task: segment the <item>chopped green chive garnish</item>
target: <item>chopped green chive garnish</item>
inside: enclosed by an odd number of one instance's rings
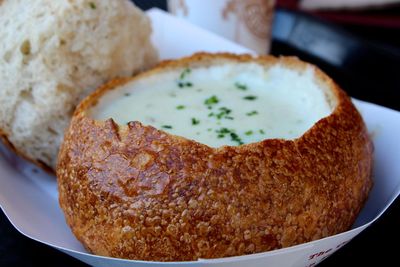
[[[219,103],[219,98],[218,100],[217,96],[214,95],[208,98],[204,101],[204,104],[210,107],[211,106],[216,104]]]
[[[225,107],[223,107],[219,108],[220,111],[226,113],[227,114],[231,113],[232,110]]]
[[[252,95],[248,95],[248,96],[243,97],[243,99],[252,101],[253,100],[257,99],[257,96]]]
[[[214,131],[217,133],[217,137],[220,138],[224,138],[227,133],[228,135],[231,131],[229,129],[225,128],[221,128],[221,129]]]
[[[90,8],[95,9],[96,9],[96,6],[94,2],[89,2],[89,4]]]
[[[170,125],[162,125],[161,127],[165,129],[171,129],[174,128]]]
[[[235,119],[231,116],[227,116],[233,111],[231,109],[224,107],[220,107],[218,113],[212,112],[208,114],[208,117],[215,117],[219,120],[223,118],[232,120]]]
[[[187,87],[191,87],[194,85],[190,82],[188,82],[178,81],[178,87],[182,88]]]
[[[259,130],[260,134],[265,134],[265,131],[261,129]]]
[[[180,75],[178,80],[177,83],[178,87],[181,88],[187,87],[191,87],[194,85],[190,82],[186,81],[185,80],[190,73],[191,71],[191,69],[187,68],[185,69],[184,69]]]
[[[247,90],[247,86],[244,84],[237,82],[235,84],[236,88],[243,91]]]
[[[187,69],[184,69],[180,75],[179,79],[180,77],[180,81],[181,80],[185,79],[187,75],[191,73],[191,69],[189,68],[185,68]]]
[[[245,114],[248,116],[253,116],[258,114],[258,111],[254,110]]]
[[[183,105],[179,105],[175,108],[178,110],[186,109],[185,108],[185,106]]]
[[[237,142],[239,145],[243,144],[243,142],[240,137],[236,134],[234,130],[231,130],[227,128],[222,128],[220,129],[215,131],[217,134],[217,138],[223,138],[227,135],[231,137],[231,139],[233,142]]]
[[[240,137],[235,133],[233,132],[230,133],[231,139],[232,141],[236,142],[240,145],[244,144]]]
[[[129,93],[124,93],[124,96],[128,97],[128,96],[132,95]]]
[[[231,132],[232,131],[226,128],[221,128],[220,130],[216,130],[216,132],[222,134],[226,134]]]
[[[192,121],[192,125],[198,125],[200,122],[200,120],[195,118],[192,118],[191,121]]]
[[[231,110],[225,107],[223,107],[219,108],[220,112],[217,114],[216,115],[217,119],[220,119],[225,116],[231,113]]]
[[[246,131],[245,134],[245,135],[249,136],[253,134],[253,131],[249,130],[250,131]]]

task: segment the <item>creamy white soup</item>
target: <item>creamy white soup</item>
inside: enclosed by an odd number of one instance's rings
[[[301,72],[278,65],[269,68],[253,63],[242,63],[240,64],[228,64],[209,67],[185,68],[174,71],[167,71],[129,83],[116,90],[111,91],[101,98],[98,104],[91,109],[91,115],[96,119],[106,119],[111,118],[120,124],[126,124],[131,121],[139,121],[144,124],[153,126],[169,133],[189,138],[213,147],[217,147],[225,145],[239,145],[272,138],[289,139],[298,138],[319,120],[329,115],[333,109],[331,95],[318,84],[314,75],[314,71],[311,67]]]

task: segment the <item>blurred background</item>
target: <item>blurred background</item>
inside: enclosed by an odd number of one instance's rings
[[[270,53],[274,55],[294,55],[302,59],[316,64],[335,80],[347,93],[353,97],[395,109],[400,111],[400,0],[334,0],[330,1],[322,0],[277,0],[272,24]],[[400,238],[400,199],[398,199],[381,218],[351,242],[323,262],[319,266],[328,266],[369,265],[373,262],[379,262],[379,266],[396,265],[393,261],[398,252],[396,244]],[[88,266],[62,253],[24,237],[15,230],[0,210],[0,235],[2,239],[0,246],[0,266]],[[165,0],[133,0],[143,10],[156,7],[166,10],[168,5]]]

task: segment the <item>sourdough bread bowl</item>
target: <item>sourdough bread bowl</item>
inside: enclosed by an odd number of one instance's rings
[[[99,255],[151,261],[187,261],[202,258],[217,258],[262,252],[294,245],[332,235],[350,229],[366,200],[372,185],[371,175],[373,146],[362,118],[347,95],[326,75],[314,66],[290,57],[253,57],[245,55],[199,53],[183,59],[163,62],[155,68],[129,79],[114,80],[100,88],[81,103],[74,114],[60,151],[57,169],[60,203],[68,223],[75,235],[89,251]],[[132,120],[126,123],[124,117],[107,118],[115,111],[114,107],[123,107],[118,111],[127,113]],[[146,114],[168,114],[169,121],[154,118],[145,123]],[[171,98],[186,99],[181,105],[167,100],[164,89]],[[282,115],[257,122],[256,115],[268,117],[268,113]],[[208,124],[199,132],[184,132],[188,128],[203,125]],[[163,106],[148,105],[157,101],[157,96],[164,99]],[[211,138],[202,139],[202,132],[211,132]],[[139,107],[135,113],[123,108]],[[258,105],[250,100],[266,101]],[[249,136],[249,126],[256,127]],[[193,111],[198,113],[198,118],[192,118]],[[247,109],[254,104],[258,110]],[[284,130],[274,132],[274,126]],[[188,125],[180,127],[181,120]],[[254,117],[256,124],[249,124]],[[138,114],[143,111],[143,120]],[[281,121],[290,121],[285,126]]]

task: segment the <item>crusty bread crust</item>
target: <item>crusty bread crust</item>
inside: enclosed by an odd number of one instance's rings
[[[20,157],[33,163],[45,171],[50,174],[55,174],[55,170],[42,161],[30,157],[26,154],[19,150],[10,142],[7,134],[0,128],[0,141],[2,141],[5,146],[16,154]],[[0,4],[1,4],[1,0],[0,0]]]
[[[129,81],[175,68],[202,66],[227,62],[256,62],[264,65],[283,64],[288,67],[301,70],[310,65],[293,58],[253,57],[247,55],[217,54],[201,53],[181,60],[165,62],[154,69],[130,79],[115,80],[101,88],[83,101],[76,110],[60,151],[57,172],[60,202],[68,223],[75,235],[88,250],[96,254],[115,257],[155,261],[187,261],[202,258],[214,258],[256,253],[290,246],[332,235],[349,229],[360,211],[372,186],[371,173],[373,158],[373,145],[360,115],[347,95],[328,77],[316,68],[316,79],[330,88],[337,99],[336,107],[331,115],[320,120],[301,137],[294,140],[269,139],[239,146],[226,146],[215,148],[144,125],[139,122],[130,122],[127,126],[117,125],[113,120],[97,121],[87,116],[87,110],[104,94]]]

